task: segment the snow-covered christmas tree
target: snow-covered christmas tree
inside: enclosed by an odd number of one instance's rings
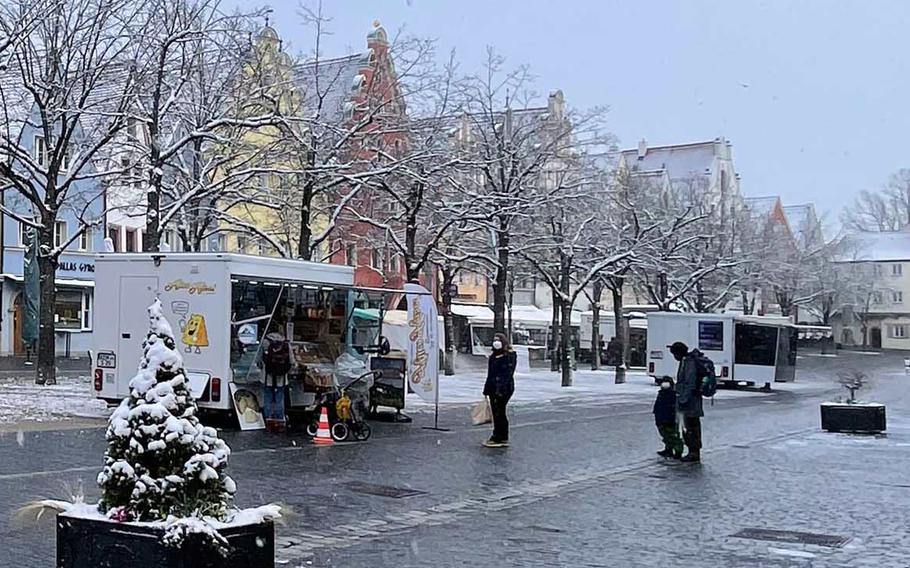
[[[228,520],[236,484],[224,473],[231,450],[214,429],[201,425],[197,417],[197,407],[188,388],[181,355],[177,352],[172,328],[162,313],[160,300],[148,308],[150,328],[143,345],[144,355],[138,373],[130,382],[130,394],[112,414],[106,434],[107,444],[104,467],[97,479],[103,493],[98,508],[110,518],[122,521],[167,521],[173,525],[180,519],[203,519]]]

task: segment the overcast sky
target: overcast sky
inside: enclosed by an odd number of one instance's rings
[[[454,47],[465,71],[481,67],[487,45],[491,45],[512,64],[530,64],[542,94],[560,87],[572,106],[610,105],[612,126],[623,147],[634,147],[642,137],[653,145],[726,137],[733,143],[735,164],[746,196],[780,195],[787,205],[811,201],[833,221],[858,190],[879,187],[896,168],[910,167],[908,151],[910,77],[907,32],[910,27],[910,1],[749,1],[533,0],[325,0],[324,12],[333,19],[323,52],[327,57],[362,50],[373,19],[379,19],[391,35],[403,27],[408,34],[437,39],[443,57]],[[272,0],[273,24],[295,51],[310,51],[312,39],[297,13],[297,0]],[[229,5],[247,4],[241,0],[226,0]]]

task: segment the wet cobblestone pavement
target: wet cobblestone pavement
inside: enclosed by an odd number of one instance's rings
[[[596,400],[568,405],[550,404],[519,409],[514,415],[513,447],[503,451],[481,448],[487,429],[470,427],[463,409],[449,411],[441,417],[451,432],[421,430],[426,415],[409,425],[375,423],[371,442],[314,449],[303,436],[229,432],[225,434],[234,449],[230,470],[238,483],[239,506],[281,500],[296,512],[277,532],[278,566],[775,566],[910,566],[907,508],[910,497],[910,377],[904,375],[900,356],[844,356],[837,359],[801,358],[799,386],[784,385],[775,393],[719,397],[704,421],[707,448],[702,465],[682,465],[652,457],[659,446],[647,401],[606,404]],[[0,435],[0,512],[9,519],[14,508],[31,498],[65,496],[68,488],[82,480],[89,500],[97,495],[93,481],[104,447],[102,430]],[[870,397],[888,404],[888,436],[866,437],[820,433],[817,403],[840,394],[828,375],[853,362],[875,371],[879,379]],[[9,520],[0,528],[0,566],[53,566],[53,532],[50,524],[26,529]],[[842,547],[831,547],[740,538],[731,535],[748,528],[794,531],[849,537]],[[422,493],[400,498],[365,493],[363,483],[413,489]]]

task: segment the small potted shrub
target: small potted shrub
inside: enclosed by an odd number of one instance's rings
[[[849,393],[847,400],[839,402],[826,402],[821,404],[821,413],[822,429],[831,432],[874,433],[879,433],[886,430],[886,417],[885,406],[879,403],[861,402],[856,399],[856,391],[868,386],[869,380],[868,375],[856,370],[839,373],[838,378],[839,382]]]
[[[150,329],[143,345],[144,355],[137,374],[130,383],[130,393],[111,416],[106,434],[107,444],[103,468],[97,478],[102,494],[98,504],[44,500],[37,503],[39,511],[49,508],[57,511],[57,567],[80,568],[112,566],[205,568],[228,565],[234,568],[270,568],[274,566],[274,521],[280,517],[280,506],[271,505],[240,511],[233,506],[234,482],[225,472],[231,450],[214,429],[202,425],[197,418],[197,408],[188,387],[180,353],[175,347],[173,331],[162,313],[159,300],[148,308]]]

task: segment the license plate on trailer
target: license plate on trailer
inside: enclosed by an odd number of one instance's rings
[[[650,352],[650,358],[655,359],[662,359],[663,357],[663,352],[659,350],[655,350]]]
[[[97,358],[97,367],[102,368],[116,368],[116,355],[113,353],[98,353]]]

